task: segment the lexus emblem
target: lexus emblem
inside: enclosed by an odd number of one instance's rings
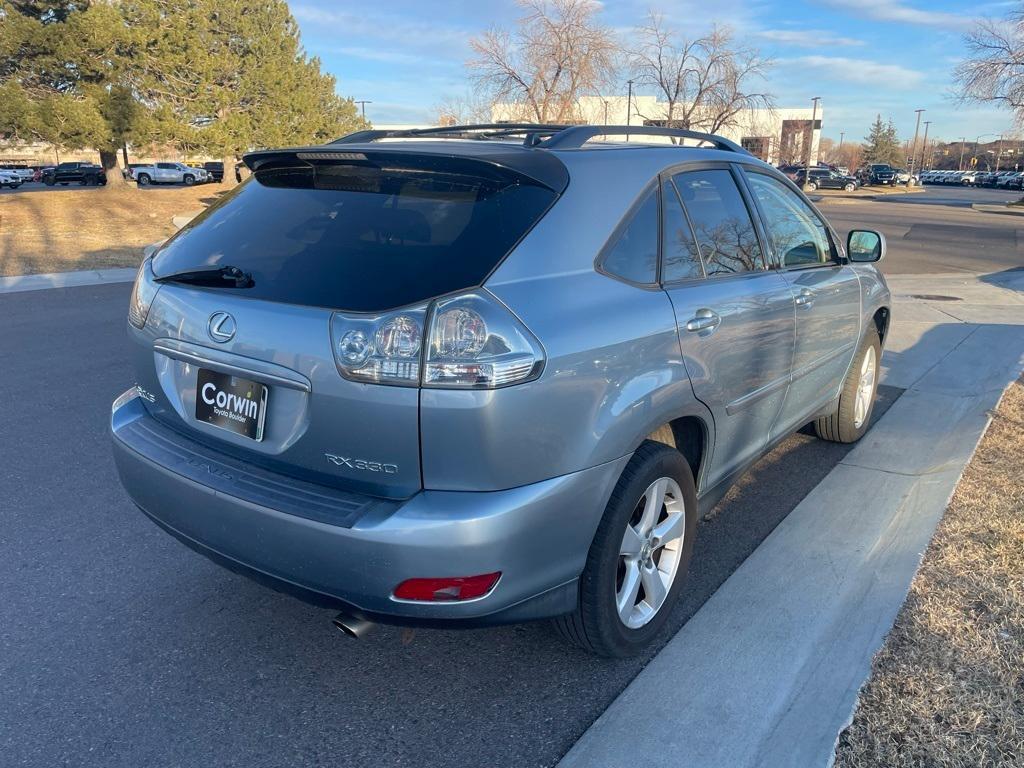
[[[220,343],[224,343],[229,341],[234,337],[236,330],[236,324],[233,316],[226,312],[220,311],[212,314],[209,319],[208,324],[208,334],[213,341]]]

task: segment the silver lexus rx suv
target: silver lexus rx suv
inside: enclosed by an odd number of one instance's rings
[[[785,176],[721,137],[670,129],[498,124],[400,132],[364,131],[323,146],[254,152],[244,158],[253,175],[172,237],[140,266],[128,314],[137,383],[113,403],[111,430],[119,476],[134,502],[155,523],[193,549],[238,572],[339,612],[334,624],[356,636],[376,622],[434,626],[478,626],[550,618],[567,639],[595,653],[617,657],[634,652],[658,634],[683,587],[701,516],[742,472],[780,440],[810,422],[824,440],[855,442],[868,428],[890,313],[890,293],[875,265],[886,249],[881,234],[858,229],[843,243],[821,214]]]

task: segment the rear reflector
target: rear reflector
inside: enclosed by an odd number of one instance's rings
[[[476,598],[486,595],[498,581],[501,572],[466,577],[426,578],[409,579],[401,583],[394,591],[394,597],[398,599],[420,601],[462,601]]]

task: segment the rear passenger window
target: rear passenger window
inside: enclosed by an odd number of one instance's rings
[[[750,214],[730,172],[724,168],[680,173],[673,177],[674,181],[693,227],[705,271],[708,277],[735,274],[765,269],[764,259]]]
[[[703,277],[700,257],[692,231],[683,211],[677,194],[671,182],[667,180],[662,187],[662,251],[663,255],[662,278],[664,282],[670,282]]]
[[[635,209],[629,222],[621,232],[616,242],[607,252],[603,262],[603,269],[607,272],[631,282],[643,284],[652,284],[656,282],[659,228],[658,223],[658,198],[656,189],[652,189],[641,204]]]
[[[765,229],[777,257],[784,267],[801,267],[829,263],[832,257],[830,241],[824,224],[798,195],[777,180],[760,173],[748,173],[747,177],[754,195],[763,211]]]

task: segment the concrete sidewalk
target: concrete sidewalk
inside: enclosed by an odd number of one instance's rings
[[[137,268],[113,268],[111,269],[89,270],[0,277],[0,294],[17,292],[82,286],[121,282],[131,282],[136,278]]]
[[[561,761],[562,768],[614,766],[826,766],[832,763],[837,736],[850,720],[873,657],[891,627],[930,538],[1004,388],[1019,375],[1024,361],[1024,270],[984,276],[900,276],[889,280],[894,296],[894,321],[883,360],[883,382],[907,390],[863,440],[793,511],[636,678]]]

